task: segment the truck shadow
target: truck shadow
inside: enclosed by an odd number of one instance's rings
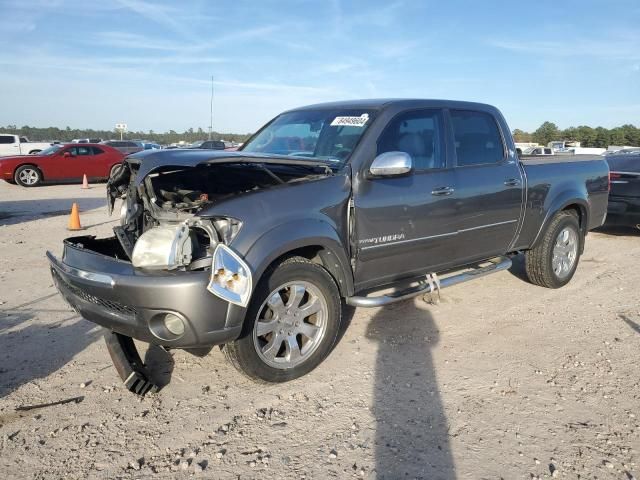
[[[106,207],[106,198],[64,198],[62,199],[46,199],[11,201],[4,201],[0,202],[0,226],[5,225],[14,225],[37,220],[44,217],[69,215],[73,203],[77,203],[81,214],[87,211],[93,210],[97,208]]]
[[[626,315],[620,313],[619,318],[620,318],[633,330],[637,333],[640,334],[640,324],[637,323],[628,318]]]
[[[21,386],[33,382],[38,379],[45,378],[60,369],[99,337],[99,330],[94,325],[75,314],[54,323],[40,323],[37,318],[37,311],[21,311],[15,316],[20,319],[20,323],[30,320],[30,324],[20,330],[13,330],[9,327],[3,329],[0,333],[0,398],[4,397]],[[80,383],[87,381],[87,378],[73,378],[69,381]]]
[[[508,271],[513,275],[523,281],[530,283],[527,276],[526,272],[525,261],[525,254],[519,254],[512,257],[512,264]]]
[[[594,232],[613,236],[629,236],[631,237],[636,236],[640,236],[640,229],[631,226],[627,226],[611,224],[606,224],[594,230]]]
[[[379,343],[376,362],[374,400],[374,413],[376,420],[376,440],[375,453],[377,478],[384,479],[414,478],[427,479],[455,479],[455,468],[449,444],[448,423],[440,396],[431,350],[438,343],[439,333],[430,312],[416,309],[414,302],[407,301],[380,309],[373,317],[367,328],[366,337]]]
[[[144,363],[153,383],[161,390],[170,383],[175,364],[173,356],[171,353],[156,345],[149,345],[148,349],[146,350],[143,362]]]

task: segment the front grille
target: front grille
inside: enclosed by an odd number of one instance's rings
[[[90,294],[81,289],[70,284],[63,278],[59,275],[55,269],[52,269],[52,274],[59,289],[63,289],[87,302],[95,304],[113,312],[131,316],[135,316],[137,310],[133,307],[127,306],[114,301],[101,298]]]

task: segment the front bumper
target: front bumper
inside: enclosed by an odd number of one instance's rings
[[[229,303],[209,293],[206,288],[210,273],[205,271],[187,272],[153,272],[137,270],[128,262],[95,252],[83,246],[83,239],[89,246],[95,237],[78,237],[65,240],[64,252],[61,260],[47,252],[55,285],[69,304],[86,319],[113,331],[148,343],[176,348],[196,348],[226,343],[240,336],[245,309]],[[179,336],[167,335],[162,328],[162,320],[168,313],[179,317],[184,323],[184,333]]]

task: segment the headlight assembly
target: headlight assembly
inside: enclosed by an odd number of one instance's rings
[[[207,289],[215,295],[231,303],[244,307],[248,305],[250,299],[252,288],[252,278],[249,266],[230,248],[223,244],[218,244],[214,253],[213,257],[210,281]]]
[[[226,245],[230,244],[239,232],[243,223],[233,218],[214,218],[212,222],[221,239]]]
[[[132,255],[132,263],[134,267],[157,269],[173,269],[190,264],[192,255],[192,244],[189,233],[189,227],[185,222],[178,225],[170,225],[154,227],[148,230],[140,236],[135,244]]]

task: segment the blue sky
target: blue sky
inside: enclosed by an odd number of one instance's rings
[[[72,0],[0,0],[0,124],[111,129],[116,122],[125,121],[131,130],[180,131],[190,127],[208,128],[210,77],[214,75],[214,130],[229,132],[251,132],[282,110],[305,104],[342,99],[382,97],[446,98],[490,102],[502,109],[511,127],[532,130],[548,119],[563,127],[582,124],[610,127],[630,123],[640,126],[640,4],[638,0],[491,1],[367,0],[259,0],[156,2],[149,0],[114,0],[107,2]]]

